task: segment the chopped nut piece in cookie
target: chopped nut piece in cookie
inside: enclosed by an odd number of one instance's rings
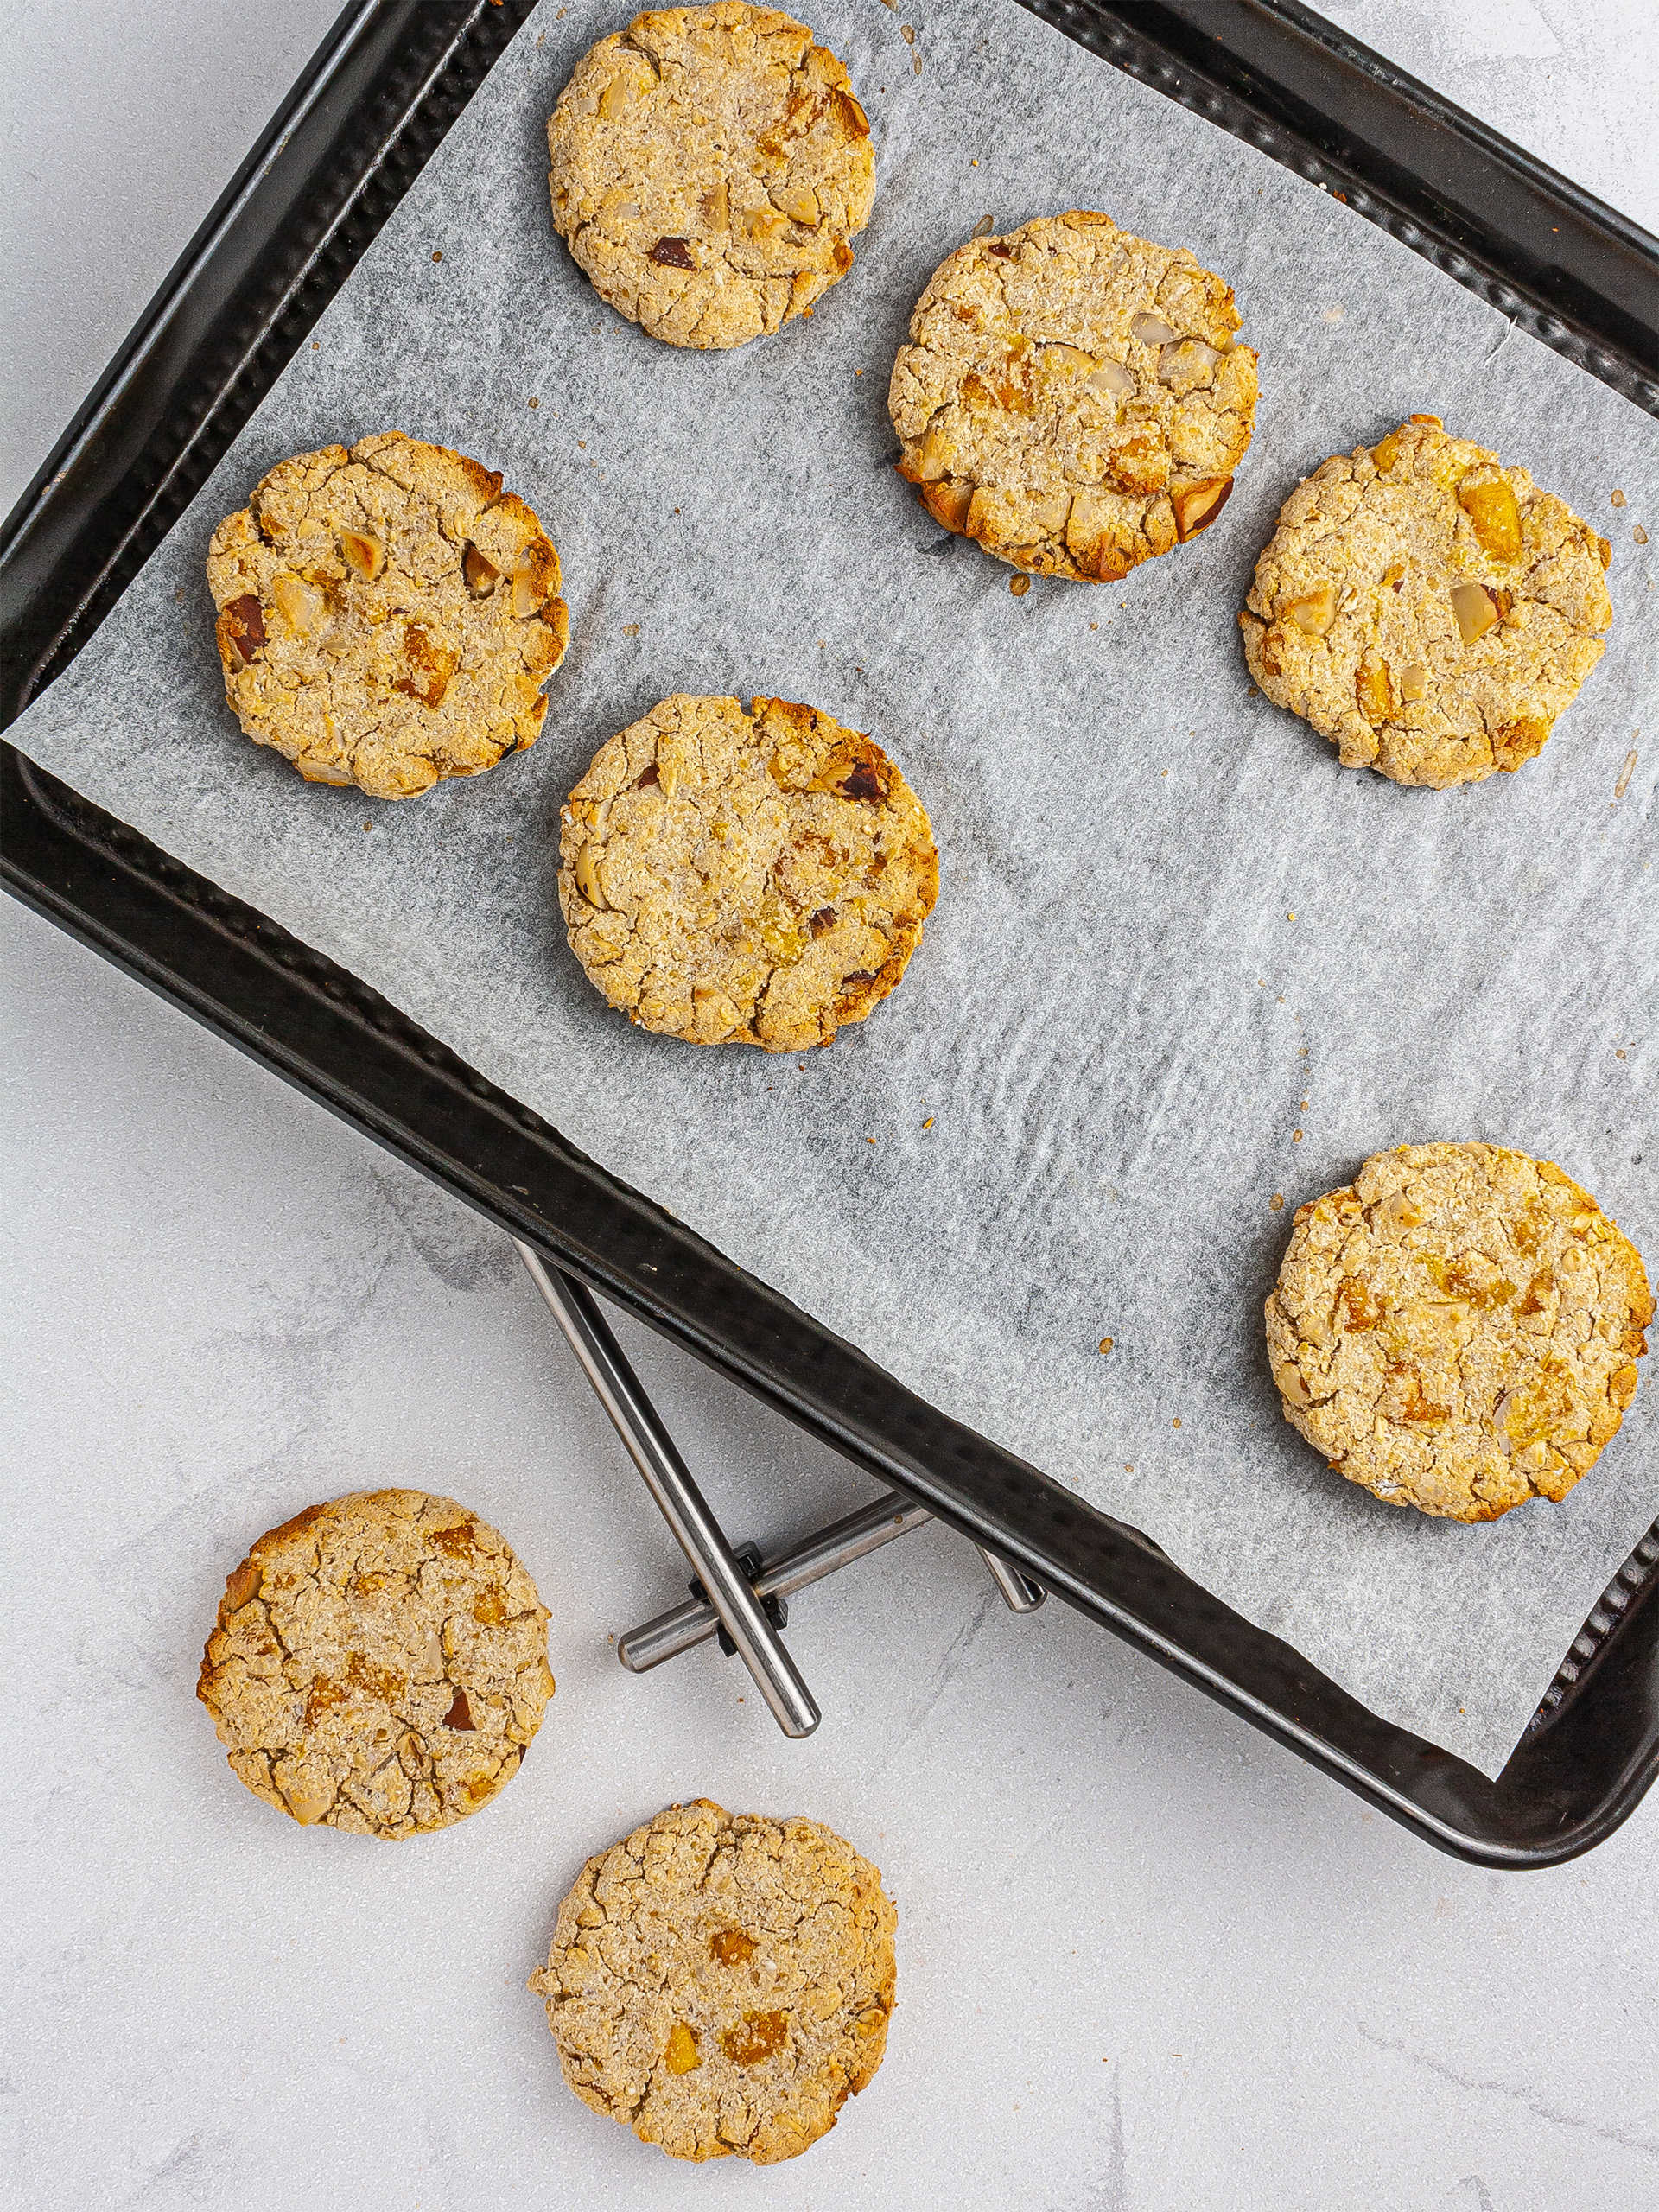
[[[226,602],[220,617],[220,652],[229,666],[229,657],[225,649],[227,642],[232,646],[242,665],[250,665],[266,643],[261,601],[255,594],[244,594]]]
[[[1287,619],[1306,635],[1323,637],[1329,630],[1335,618],[1336,602],[1334,588],[1328,579],[1322,579],[1313,592],[1288,601],[1281,610],[1281,619]]]
[[[1483,583],[1465,580],[1452,586],[1451,601],[1459,632],[1465,645],[1475,643],[1499,620],[1499,607],[1494,595]]]
[[[296,457],[269,472],[243,508],[215,531],[207,563],[227,699],[249,737],[283,753],[307,780],[396,799],[418,794],[445,777],[477,774],[536,741],[546,710],[541,687],[563,656],[569,630],[556,556],[533,513],[475,461],[394,432]],[[513,570],[512,594],[495,591],[500,574]]]
[[[1516,769],[1537,753],[1601,654],[1613,613],[1603,577],[1602,540],[1555,497],[1538,491],[1529,474],[1469,442],[1450,438],[1433,417],[1414,417],[1373,445],[1326,461],[1287,499],[1240,617],[1249,670],[1266,696],[1337,742],[1344,766],[1372,766],[1398,782],[1441,788]]]
[[[776,10],[720,0],[713,6],[650,11],[593,48],[578,64],[548,124],[553,225],[603,298],[653,336],[679,346],[729,349],[807,314],[853,263],[849,241],[868,221],[874,199],[874,158],[868,122],[840,62],[801,23]]]
[[[1101,213],[1075,211],[1032,221],[1004,238],[973,237],[936,270],[914,312],[890,381],[889,411],[904,448],[898,467],[938,521],[1021,570],[1092,582],[1120,580],[1135,565],[1200,533],[1221,513],[1250,436],[1256,395],[1255,353],[1233,342],[1239,321],[1230,289],[1186,253],[1133,238]]]
[[[486,596],[493,590],[499,578],[499,571],[476,546],[468,542],[464,550],[462,564],[464,576],[469,590],[475,598]]]
[[[1492,1519],[1535,1495],[1560,1502],[1615,1435],[1633,1395],[1654,1303],[1640,1256],[1591,1198],[1553,1164],[1491,1145],[1403,1146],[1367,1160],[1354,1185],[1302,1206],[1265,1313],[1269,1360],[1289,1421],[1341,1472],[1387,1502],[1469,1522]]]
[[[894,765],[869,739],[810,708],[759,697],[747,714],[735,699],[674,696],[603,747],[571,795],[563,822],[559,896],[572,949],[595,987],[640,1026],[697,1043],[745,1042],[783,1052],[833,1041],[838,1025],[860,1020],[899,982],[938,893],[938,856],[925,813]]]
[[[1233,487],[1232,476],[1205,479],[1196,484],[1173,490],[1170,499],[1179,541],[1184,543],[1209,525],[1230,497]]]
[[[546,1965],[529,1979],[543,2000],[567,2083],[583,2101],[677,2158],[698,2160],[735,2155],[764,2164],[798,2156],[832,2127],[846,2099],[867,2087],[880,2064],[895,1994],[894,1912],[875,1868],[829,1829],[810,1821],[732,1815],[703,1800],[667,1810],[588,1864],[562,1904]]]

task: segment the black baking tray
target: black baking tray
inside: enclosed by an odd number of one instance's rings
[[[1553,1865],[1593,1847],[1629,1815],[1659,1769],[1659,1528],[1642,1542],[1588,1621],[1498,1781],[1372,1713],[1296,1653],[1219,1603],[1144,1539],[904,1389],[876,1365],[585,1157],[365,985],[3,746],[0,750],[0,874],[11,892],[325,1105],[869,1470],[1025,1567],[1044,1584],[1435,1845],[1467,1860],[1514,1868]],[[213,467],[531,10],[527,0],[363,0],[347,10],[0,534],[0,728],[74,656]],[[1026,0],[1077,41],[1322,185],[1640,405],[1659,414],[1659,249],[1637,228],[1289,0]]]

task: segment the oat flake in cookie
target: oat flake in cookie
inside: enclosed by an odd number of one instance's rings
[[[547,1615],[528,1574],[501,1536],[453,1500],[410,1490],[354,1494],[311,1508],[261,1538],[229,1578],[203,1660],[197,1694],[211,1713],[234,1772],[255,1794],[301,1822],[393,1839],[452,1824],[486,1804],[516,1772],[555,1688],[545,1656]]]
[[[584,2102],[677,2158],[699,2160],[734,2154],[766,2164],[798,2155],[833,2126],[842,2103],[868,2085],[880,2066],[894,1999],[896,1913],[875,1867],[830,1830],[811,1821],[730,1815],[705,1799],[666,1810],[588,1865],[561,1905],[547,1963],[528,1983],[543,1998],[567,2083]]]
[[[899,982],[938,894],[938,855],[925,811],[896,767],[871,740],[810,707],[758,697],[747,713],[735,698],[674,696],[602,747],[563,810],[558,890],[570,944],[590,981],[637,1024],[698,1044],[743,1042],[784,1052],[833,1041],[837,1025],[862,1020]]]
[[[281,462],[214,533],[207,564],[228,702],[249,737],[283,753],[308,781],[359,787],[373,797],[397,800],[423,792],[443,778],[477,774],[536,741],[546,710],[541,686],[563,658],[569,630],[557,556],[534,513],[490,471],[463,455],[390,432]]]
[[[1592,1198],[1552,1163],[1488,1144],[1407,1146],[1368,1160],[1354,1184],[1300,1207],[1266,1316],[1268,1355],[1287,1418],[1342,1473],[1388,1502],[1465,1522],[1491,1521],[1535,1495],[1559,1502],[1598,1459],[1633,1397],[1654,1303],[1641,1257]]]
[[[868,123],[841,62],[785,13],[722,1],[718,6],[646,12],[583,56],[548,124],[553,224],[603,298],[658,340],[692,348],[733,348],[804,313],[852,266],[850,239],[868,221],[874,198],[874,160]]]
[[[1112,581],[1209,526],[1230,493],[1233,474],[1249,444],[1257,391],[1255,353],[1234,342],[1239,322],[1230,288],[1185,251],[1157,246],[1119,229],[1105,214],[1073,211],[963,245],[937,269],[916,308],[890,379],[889,411],[905,450],[898,465],[938,522],[1024,571],[1093,582]]]
[[[1259,563],[1241,623],[1249,668],[1265,695],[1337,743],[1344,766],[1372,766],[1398,783],[1445,788],[1516,769],[1537,753],[1602,653],[1613,613],[1603,575],[1611,554],[1607,542],[1519,467],[1505,468],[1496,454],[1447,435],[1434,416],[1414,416],[1376,444],[1327,461],[1290,496]]]

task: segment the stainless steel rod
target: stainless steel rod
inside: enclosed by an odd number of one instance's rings
[[[1014,1612],[1022,1614],[1034,1611],[1045,1603],[1047,1591],[1010,1563],[983,1546],[976,1546],[993,1580],[1009,1609]]]
[[[753,1586],[760,1598],[788,1597],[933,1518],[928,1510],[887,1492],[867,1506],[819,1531],[763,1567]],[[691,1599],[627,1632],[618,1643],[618,1658],[632,1671],[642,1674],[714,1636],[720,1624],[711,1606]]]
[[[518,1252],[709,1599],[716,1613],[782,1730],[791,1738],[805,1737],[819,1725],[820,1711],[666,1430],[623,1354],[594,1300],[584,1286],[545,1263],[533,1248],[514,1238]]]

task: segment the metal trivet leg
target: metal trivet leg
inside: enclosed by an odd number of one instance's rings
[[[790,1737],[804,1737],[818,1725],[820,1712],[778,1633],[787,1623],[786,1598],[934,1516],[892,1491],[766,1561],[752,1545],[734,1552],[590,1294],[582,1283],[544,1262],[532,1247],[512,1240],[695,1573],[690,1600],[620,1637],[617,1655],[632,1671],[643,1672],[716,1635],[724,1651],[741,1655],[779,1724]],[[1045,1588],[996,1554],[976,1545],[1007,1605],[1017,1613],[1033,1611],[1046,1601]]]
[[[548,1268],[533,1249],[515,1239],[518,1251],[704,1589],[721,1624],[786,1736],[804,1738],[818,1726],[820,1711],[668,1433],[627,1363],[589,1291],[561,1271]]]
[[[976,1545],[977,1549],[1009,1610],[1017,1613],[1031,1612],[1041,1606],[1047,1594],[1046,1589],[1009,1562],[984,1547]]]

